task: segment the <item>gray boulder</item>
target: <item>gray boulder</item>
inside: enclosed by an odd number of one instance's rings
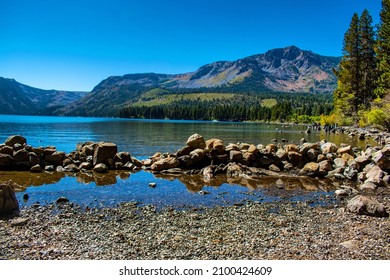
[[[379,217],[388,217],[389,215],[386,211],[385,207],[380,203],[376,200],[362,195],[357,195],[349,201],[347,205],[347,209],[352,213],[354,213],[360,215],[365,215]]]

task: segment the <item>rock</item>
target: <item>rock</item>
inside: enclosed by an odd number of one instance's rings
[[[33,152],[29,152],[29,162],[31,166],[36,166],[34,165],[40,164],[41,161],[40,160],[38,156],[38,155]]]
[[[371,182],[377,185],[378,186],[382,186],[384,183],[383,178],[385,174],[378,166],[373,166],[366,174],[366,178],[365,183],[367,182]]]
[[[309,149],[306,153],[307,159],[310,161],[317,161],[318,156],[320,155],[320,151],[319,151],[315,149]]]
[[[65,168],[61,166],[58,166],[55,168],[56,172],[65,172]],[[54,165],[53,168],[54,170]],[[46,168],[45,169],[46,171]]]
[[[365,215],[379,217],[388,217],[389,215],[386,211],[385,207],[380,203],[376,200],[362,195],[357,195],[349,201],[347,205],[347,209],[351,212],[360,215]]]
[[[190,156],[193,163],[197,163],[202,161],[206,156],[206,151],[198,148],[190,152]],[[173,168],[178,167],[176,166],[174,167],[170,167]]]
[[[68,203],[69,201],[69,199],[65,197],[59,197],[56,201],[57,204]]]
[[[54,153],[46,155],[45,158],[46,161],[50,164],[59,165],[62,161],[64,157],[64,154],[60,152],[54,152]]]
[[[141,161],[134,157],[133,156],[131,162],[136,166],[140,168],[144,165],[143,164],[142,161]]]
[[[297,145],[293,144],[290,144],[286,145],[284,149],[288,152],[297,152],[298,154],[299,150],[299,149]]]
[[[258,150],[256,146],[252,144],[248,147],[247,152],[250,153],[254,154],[258,152]]]
[[[22,226],[26,224],[27,224],[30,219],[31,218],[26,218],[18,217],[20,218],[13,219],[10,224],[12,226],[10,227]]]
[[[14,135],[7,138],[5,142],[5,145],[12,147],[16,144],[25,145],[27,143],[25,138],[22,136],[18,135]]]
[[[356,181],[358,176],[358,170],[355,168],[351,166],[347,166],[344,171],[343,174],[344,176],[350,180]]]
[[[324,172],[328,172],[333,170],[332,163],[328,160],[324,160],[320,162],[319,163],[319,172],[323,173]]]
[[[341,155],[346,153],[352,155],[353,155],[352,149],[350,145],[347,145],[349,146],[339,148],[337,151],[337,153]]]
[[[381,151],[383,155],[386,155],[384,156],[389,157],[390,155],[390,145],[385,145],[387,146],[383,147]],[[1,154],[1,150],[0,152]]]
[[[67,172],[79,172],[79,169],[77,165],[73,163],[71,164],[70,164],[64,167],[64,171]],[[57,172],[62,172],[58,170],[60,170],[58,167],[56,168]]]
[[[138,169],[138,167],[134,164],[131,162],[127,162],[127,163],[123,165],[123,169],[126,170],[132,171]]]
[[[369,190],[370,191],[377,189],[377,185],[372,182],[366,182],[361,185],[359,187],[360,190],[363,191]]]
[[[83,162],[79,165],[79,169],[82,170],[82,169],[86,170],[90,170],[92,168],[92,164],[89,162]]]
[[[335,195],[338,197],[346,197],[350,195],[352,193],[346,189],[339,189],[335,191]]]
[[[379,152],[374,153],[372,157],[372,161],[380,168],[383,170],[387,170],[390,169],[390,160],[384,155],[382,151],[377,151]]]
[[[95,172],[100,173],[106,173],[108,172],[108,168],[107,165],[106,165],[103,163],[98,163],[100,164],[96,164],[93,169]]]
[[[22,150],[19,150],[15,152],[14,152],[13,156],[13,160],[16,162],[22,162],[29,161],[29,152],[24,149],[20,149]]]
[[[14,151],[14,149],[12,147],[8,146],[4,146],[0,147],[0,154],[7,154],[11,156],[13,155]]]
[[[340,243],[340,245],[350,250],[358,250],[359,248],[359,242],[356,240],[347,240],[347,241]]]
[[[304,138],[302,138],[301,137],[300,142],[301,145],[307,142],[308,141]]]
[[[190,136],[187,141],[186,144],[187,145],[193,150],[198,149],[202,149],[206,148],[206,144],[204,139],[201,135],[197,134],[194,134]]]
[[[322,144],[320,148],[323,154],[333,153],[337,152],[338,148],[335,144],[328,142],[323,144]]]
[[[228,152],[228,153],[233,150],[238,151],[240,151],[239,146],[237,144],[233,144],[231,143],[225,147],[226,152]]]
[[[273,164],[272,164],[267,168],[270,170],[276,172],[280,172],[281,171],[279,167]]]
[[[334,158],[334,164],[336,168],[344,168],[346,167],[346,163],[344,159],[340,158],[336,158],[335,160]]]
[[[103,163],[109,159],[113,159],[117,153],[117,145],[113,143],[107,142],[99,142],[95,147],[93,158],[93,164],[94,166],[100,163]]]
[[[286,184],[283,180],[279,179],[275,182],[277,188],[280,189],[284,189],[286,188]]]
[[[152,182],[148,184],[149,187],[154,188],[158,185],[157,184],[153,182]]]
[[[19,188],[20,187],[11,182],[7,182],[9,183],[1,183],[0,186],[0,215],[9,214],[19,211],[19,205],[15,195],[15,188]]]
[[[354,160],[354,157],[351,155],[347,153],[345,153],[341,155],[341,157],[346,163],[352,160]]]
[[[42,169],[40,165],[39,164],[35,164],[37,165],[32,166],[30,170],[32,173],[38,173],[42,172]]]
[[[240,161],[243,159],[243,155],[241,151],[232,150],[229,152],[229,156],[230,160],[235,162]]]
[[[304,143],[300,146],[299,153],[300,153],[304,156],[306,155],[308,151],[312,149],[313,150],[317,150],[318,148],[318,144],[314,143],[315,144],[311,143]]]
[[[192,150],[193,149],[189,146],[185,146],[181,148],[176,152],[176,156],[179,157],[187,155],[189,155]]]
[[[26,192],[23,196],[23,200],[27,201],[29,198],[29,196]]]
[[[301,163],[302,159],[302,155],[300,153],[292,151],[289,151],[288,154],[288,158],[289,162],[293,164],[295,166],[297,166]]]
[[[318,174],[319,168],[319,164],[315,162],[310,162],[306,164],[305,165],[302,169],[301,169],[299,173],[300,175],[313,176]]]
[[[13,161],[13,159],[10,155],[6,154],[0,154],[0,168],[2,168],[6,169],[10,168],[11,165]]]
[[[229,163],[227,166],[226,171],[226,175],[229,177],[233,177],[233,178],[241,176],[244,172],[243,168],[239,165],[235,163]]]
[[[176,158],[172,157],[168,157],[168,158],[161,159],[157,161],[151,165],[151,170],[154,171],[160,171],[164,170],[178,167],[180,164],[179,160]]]
[[[126,152],[120,152],[115,155],[114,160],[116,162],[121,162],[122,164],[126,164],[127,162],[131,162],[132,160],[130,153]]]
[[[281,160],[283,160],[287,158],[288,157],[288,153],[283,149],[279,148],[281,149],[278,149],[276,153],[276,157],[277,157]]]
[[[276,153],[278,149],[278,147],[274,144],[269,144],[267,145],[266,145],[264,153],[270,155],[268,154]]]

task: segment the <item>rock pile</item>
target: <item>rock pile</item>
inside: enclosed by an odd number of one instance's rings
[[[224,172],[228,175],[239,175],[243,173],[247,175],[258,174],[270,174],[283,172],[292,175],[346,179],[361,183],[360,189],[375,188],[388,185],[390,178],[388,174],[390,167],[390,144],[383,147],[370,147],[363,151],[355,149],[348,145],[337,146],[324,140],[317,143],[308,143],[303,140],[301,145],[290,144],[284,145],[278,144],[258,145],[243,143],[225,145],[221,139],[210,139],[206,141],[200,134],[194,134],[188,138],[186,145],[173,154],[166,154],[157,153],[142,162],[143,166],[153,172],[175,173],[186,170],[193,172],[202,172],[205,178],[211,179],[216,173]]]
[[[94,142],[79,143],[74,151],[68,154],[57,150],[55,146],[41,147],[33,147],[29,145],[24,137],[16,135],[17,136],[11,136],[6,140],[4,144],[0,144],[0,170],[16,170],[36,172],[48,171],[69,172],[77,172],[83,170],[93,170],[101,173],[106,172],[110,169],[123,170],[134,170],[140,167],[140,162],[132,158],[128,152],[118,152],[117,145],[113,143],[103,142],[94,143]]]

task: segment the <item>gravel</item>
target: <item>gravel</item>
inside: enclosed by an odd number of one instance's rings
[[[63,260],[90,259],[118,260],[123,259],[160,260],[169,259],[202,260],[235,259],[281,259],[285,260],[308,259],[390,259],[390,219],[356,215],[345,211],[346,201],[342,200],[339,204],[325,207],[310,207],[306,202],[248,203],[238,206],[219,206],[211,208],[191,208],[178,210],[168,207],[158,211],[154,206],[132,203],[123,203],[113,208],[86,209],[71,203],[51,204],[44,206],[33,206],[21,209],[20,216],[0,219],[0,259],[59,259]],[[377,197],[389,210],[390,202],[388,194]]]

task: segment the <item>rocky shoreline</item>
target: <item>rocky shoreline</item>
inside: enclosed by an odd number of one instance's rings
[[[55,147],[30,147],[23,136],[11,136],[0,147],[0,170],[21,170],[33,172],[89,172],[104,173],[110,170],[125,170],[130,171],[145,170],[161,176],[196,176],[206,183],[212,181],[221,174],[229,178],[260,179],[268,176],[279,177],[303,177],[338,181],[340,186],[334,194],[340,202],[337,206],[311,207],[301,202],[265,203],[259,204],[252,202],[238,206],[229,206],[200,209],[192,208],[181,211],[169,208],[159,211],[153,206],[143,206],[131,203],[122,204],[115,208],[89,209],[88,211],[65,200],[58,203],[21,209],[18,216],[6,216],[0,220],[0,258],[7,259],[390,259],[390,226],[389,222],[390,198],[390,138],[388,134],[350,128],[341,132],[360,137],[375,137],[380,145],[364,149],[343,145],[338,146],[330,142],[307,143],[303,138],[300,144],[272,143],[267,145],[242,143],[225,145],[221,139],[204,140],[198,133],[189,137],[184,147],[173,153],[157,153],[144,160],[138,160],[126,152],[119,152],[115,143],[99,142],[78,143],[76,150],[68,154],[57,151]],[[0,197],[0,212],[4,214],[19,210],[16,204],[12,209],[12,200],[16,201],[11,191],[14,187],[11,183],[1,184]]]

